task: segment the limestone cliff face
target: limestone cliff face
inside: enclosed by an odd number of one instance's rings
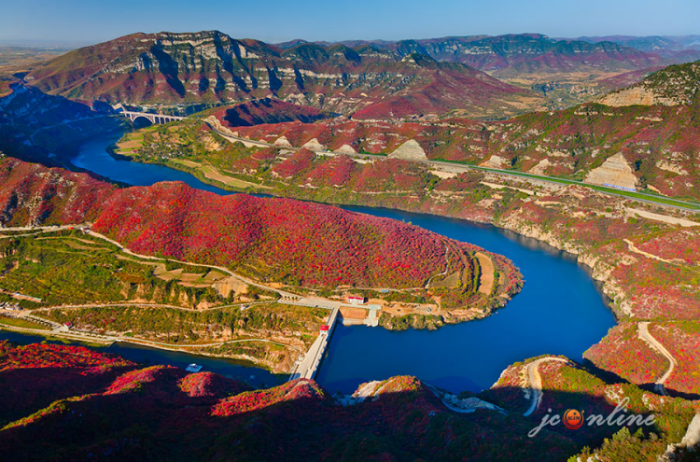
[[[43,91],[83,100],[99,100],[112,104],[165,106],[231,103],[270,97],[331,112],[349,115],[362,110],[366,112],[365,118],[399,117],[477,107],[502,107],[505,100],[520,101],[523,96],[535,98],[534,93],[499,81],[482,72],[462,64],[440,63],[426,56],[405,59],[396,53],[367,46],[352,48],[340,44],[327,47],[314,44],[303,44],[284,50],[256,40],[237,40],[217,31],[179,33],[135,34],[67,53],[33,70],[25,80]],[[378,111],[370,109],[380,103]]]
[[[638,184],[638,180],[629,164],[622,153],[618,153],[607,159],[601,166],[590,171],[585,178],[585,182],[600,185],[606,185],[630,189],[636,189]]]
[[[700,79],[700,62],[670,66],[651,75],[638,84],[609,94],[598,100],[602,104],[617,107],[635,105],[643,105],[650,106],[655,105],[674,106],[691,104],[697,98]]]
[[[652,89],[642,86],[637,87],[632,87],[609,94],[600,99],[600,103],[608,106],[617,107],[636,105],[652,106],[654,105],[675,106],[680,104],[680,100],[675,99],[656,94]]]

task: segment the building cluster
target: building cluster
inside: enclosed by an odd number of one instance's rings
[[[23,310],[23,308],[16,304],[8,302],[0,302],[0,309],[12,311],[19,311]]]

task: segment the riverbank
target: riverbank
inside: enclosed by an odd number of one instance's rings
[[[524,240],[531,238],[544,245],[554,247],[572,259],[597,282],[599,290],[607,297],[605,302],[620,323],[692,321],[696,323],[700,317],[700,291],[695,281],[700,275],[697,258],[700,235],[700,217],[684,211],[663,209],[628,198],[608,195],[588,188],[515,177],[505,178],[488,171],[465,173],[433,170],[422,163],[390,159],[367,162],[331,153],[327,155],[301,155],[228,146],[222,151],[209,152],[206,157],[188,154],[187,161],[206,162],[237,172],[235,177],[272,186],[268,194],[315,202],[327,203],[366,213],[400,210],[487,223]],[[588,356],[596,366],[615,373],[635,383],[637,377],[653,375],[651,371],[638,374],[632,371],[652,367],[638,361],[633,365],[619,365],[607,359],[607,347],[599,346],[608,336],[603,332],[595,341],[597,350]],[[697,388],[682,377],[676,377],[674,392],[692,393]],[[698,336],[691,333],[682,340],[672,340],[669,348],[698,343]],[[167,151],[159,148],[152,151],[152,159],[167,158]],[[695,361],[686,357],[684,369],[691,370]],[[416,223],[416,217],[407,213],[402,219]],[[329,176],[329,172],[341,171],[344,175]],[[345,348],[357,348],[358,344],[350,344]]]
[[[287,381],[289,374],[275,374],[266,369],[249,362],[221,357],[215,357],[172,350],[160,349],[128,342],[114,342],[108,345],[102,344],[92,344],[63,338],[25,333],[18,333],[0,328],[0,341],[5,340],[18,345],[26,345],[36,343],[42,343],[79,346],[88,346],[98,351],[114,354],[134,362],[146,365],[168,365],[184,369],[193,362],[203,367],[202,372],[212,372],[247,383],[257,388],[263,388],[278,385]]]
[[[351,206],[377,207],[460,219],[489,224],[533,238],[576,256],[579,262],[602,286],[602,290],[610,299],[610,305],[619,319],[633,317],[643,319],[665,316],[672,320],[681,310],[695,306],[689,313],[700,318],[697,300],[700,295],[689,281],[693,276],[687,271],[672,276],[678,285],[689,288],[678,292],[666,291],[667,270],[653,266],[654,261],[639,260],[639,255],[619,246],[624,239],[647,240],[663,232],[667,247],[678,238],[674,230],[674,222],[695,230],[690,232],[699,237],[697,230],[688,224],[700,223],[700,218],[683,211],[656,210],[652,205],[574,185],[538,181],[534,183],[526,177],[505,178],[488,171],[464,173],[434,170],[427,164],[389,159],[372,163],[338,155],[312,156],[310,160],[269,153],[264,154],[265,161],[256,160],[255,149],[234,147],[234,169],[240,165],[236,178],[265,183],[266,194],[346,207]],[[628,267],[640,262],[651,275],[646,296],[642,299],[636,296],[639,287]],[[183,170],[182,166],[156,151],[152,156],[140,156],[139,160],[166,164],[173,168]],[[340,184],[329,184],[328,179],[320,174],[332,168],[348,171]],[[283,177],[287,164],[296,165],[305,165],[299,174]],[[677,309],[670,315],[665,312],[661,302],[670,296]],[[207,159],[219,165],[230,155],[215,151]],[[688,253],[692,251],[693,236],[683,236]],[[681,266],[695,273],[692,261]],[[398,182],[415,185],[409,188],[397,186]],[[255,161],[257,170],[245,167]],[[228,191],[237,189],[225,186]]]
[[[606,296],[606,302],[618,317],[627,316],[630,312],[624,307],[616,307],[613,300],[629,296],[620,287],[609,280],[610,268],[600,262],[599,258],[593,256],[585,255],[579,247],[558,238],[553,234],[535,226],[525,226],[516,221],[501,220],[492,214],[492,210],[486,207],[482,211],[445,209],[442,205],[437,203],[409,201],[395,201],[395,197],[382,197],[375,195],[354,194],[350,196],[342,196],[343,200],[334,200],[334,195],[321,201],[316,198],[313,191],[306,188],[296,188],[288,184],[284,192],[269,186],[259,189],[248,187],[243,189],[205,177],[199,170],[171,160],[163,162],[149,162],[145,164],[154,164],[192,174],[199,180],[217,188],[234,193],[260,194],[264,191],[266,197],[284,197],[342,207],[352,210],[352,207],[368,207],[380,211],[384,209],[419,214],[438,216],[494,226],[546,244],[554,249],[568,253],[597,281],[601,283],[601,290]],[[142,163],[129,157],[128,161]],[[554,190],[558,191],[559,187],[554,186]]]
[[[405,221],[455,240],[474,243],[492,252],[508,255],[523,271],[528,282],[522,292],[511,300],[506,308],[482,320],[445,326],[435,331],[416,331],[412,329],[403,332],[357,327],[342,328],[334,333],[329,350],[319,372],[323,385],[345,382],[348,389],[353,386],[342,377],[342,373],[353,374],[353,382],[389,377],[385,374],[416,375],[453,391],[480,390],[491,386],[506,366],[523,358],[547,353],[562,354],[575,358],[605,335],[614,322],[593,282],[583,270],[568,257],[547,247],[546,253],[536,241],[518,239],[513,235],[489,226],[477,226],[468,222],[426,215],[410,216],[388,210],[377,213],[377,209],[356,208],[352,211]],[[165,180],[183,179],[194,186],[201,183],[189,175],[162,167],[114,160],[105,150],[105,146],[114,142],[114,138],[84,145],[78,157],[84,167],[101,174],[119,176],[131,183],[146,185]],[[443,249],[439,256],[442,264],[440,271],[444,271],[445,257]]]
[[[230,356],[213,354],[197,349],[203,346],[194,344],[181,346],[174,344],[168,345],[158,342],[154,342],[134,337],[115,337],[73,330],[60,331],[26,328],[0,323],[0,331],[10,332],[24,335],[41,337],[51,341],[74,345],[78,344],[95,348],[108,348],[116,344],[125,344],[149,348],[156,350],[180,353],[194,356],[211,358],[237,362],[240,366],[264,370],[273,374],[288,376],[288,371],[275,370],[276,365],[268,361],[262,361],[258,358],[246,355]],[[221,345],[242,342],[276,343],[269,340],[261,339],[244,339],[230,342],[222,342]]]

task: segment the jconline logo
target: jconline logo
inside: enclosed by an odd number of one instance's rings
[[[577,430],[583,425],[584,421],[582,413],[577,410],[573,409],[568,409],[563,415],[562,421],[565,426],[566,427],[571,430]]]
[[[589,427],[606,425],[613,426],[650,426],[655,424],[655,415],[652,414],[647,416],[627,413],[627,407],[630,401],[629,397],[626,397],[618,403],[616,408],[606,417],[600,414],[592,414],[585,417],[583,412],[575,409],[570,409],[564,412],[563,415],[556,414],[552,415],[552,409],[548,409],[548,413],[542,419],[541,423],[527,434],[530,437],[534,437],[546,426],[556,426],[563,422],[565,427],[571,430],[578,430],[586,423]]]

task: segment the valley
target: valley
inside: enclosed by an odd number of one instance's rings
[[[375,156],[373,163],[361,164],[349,160],[351,173],[340,183],[325,183],[324,177],[308,173],[323,170],[324,166],[352,156],[316,154],[310,158],[309,165],[288,178],[240,174],[235,176],[267,186],[265,191],[306,200],[399,209],[491,223],[543,241],[578,256],[580,262],[590,267],[594,278],[603,282],[603,291],[613,300],[612,307],[619,319],[626,322],[649,319],[670,322],[680,319],[695,320],[698,292],[694,289],[697,267],[692,251],[700,221],[686,212],[651,204],[645,204],[629,198],[605,195],[593,189],[553,182],[528,183],[516,176],[491,175],[489,171],[468,170],[463,173],[428,181],[435,167],[423,162],[410,162]],[[364,174],[361,169],[369,168],[384,169],[392,180],[397,175],[406,175],[415,189],[401,192],[390,182],[375,183],[381,187],[361,189],[355,186]],[[270,148],[266,146],[245,147],[239,144],[228,145],[220,139],[220,151],[207,152],[200,158],[217,166],[216,159],[249,158],[258,161],[261,151]],[[649,249],[670,248],[670,242],[677,246],[680,235],[688,251],[679,250],[686,256],[672,260],[659,251],[649,252],[628,244],[623,240],[618,243],[608,237],[612,231],[632,243],[654,240],[639,247]],[[257,171],[274,172],[276,158],[267,156],[268,167]],[[638,272],[632,271],[633,267],[641,270],[645,277],[641,292]],[[605,369],[611,367],[606,360],[594,356]],[[669,283],[684,289],[669,291]],[[204,130],[200,136],[209,137],[216,135]],[[696,393],[700,390],[696,384],[689,387]],[[675,223],[687,223],[688,226],[678,228]],[[697,344],[697,337],[689,341]],[[622,376],[631,377],[626,371]]]
[[[465,460],[641,460],[692,460],[693,420],[700,411],[700,260],[700,208],[698,55],[691,38],[586,37],[556,40],[541,34],[457,37],[424,40],[268,43],[210,31],[194,33],[136,33],[53,57],[31,53],[1,68],[0,140],[0,387],[12,391],[0,396],[0,448],[18,461],[29,441],[39,441],[31,454],[58,460],[116,454],[119,459],[271,460]],[[653,424],[612,423],[573,430],[568,426],[535,427],[550,417],[574,408],[587,415],[614,414],[621,403]],[[195,360],[205,372],[181,369]]]

